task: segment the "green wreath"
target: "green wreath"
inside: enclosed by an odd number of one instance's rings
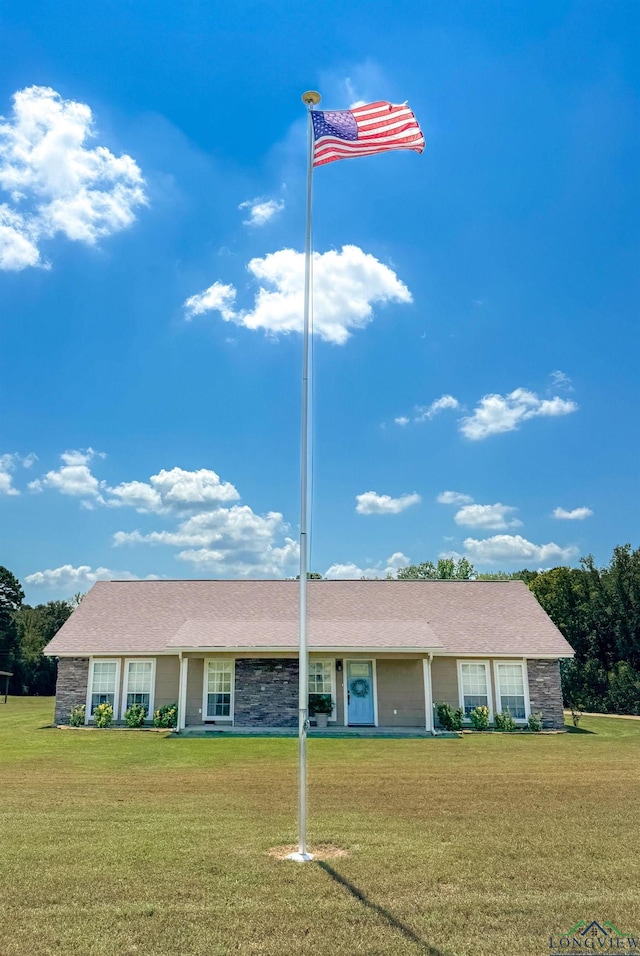
[[[364,698],[368,696],[369,692],[369,684],[367,680],[360,678],[356,678],[350,684],[350,690],[357,698]]]

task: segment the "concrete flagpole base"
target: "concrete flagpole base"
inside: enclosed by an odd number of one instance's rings
[[[313,861],[314,858],[312,854],[306,853],[295,852],[287,855],[286,859],[298,862],[306,862]]]

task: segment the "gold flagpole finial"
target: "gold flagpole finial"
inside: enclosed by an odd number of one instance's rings
[[[321,100],[321,95],[316,91],[311,90],[304,93],[301,98],[303,102],[307,107],[314,106],[318,105]]]

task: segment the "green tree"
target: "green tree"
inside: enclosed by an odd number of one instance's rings
[[[456,561],[452,558],[440,558],[435,566],[431,561],[423,562],[418,565],[410,565],[397,571],[397,580],[470,580],[474,575],[474,566],[464,557]]]
[[[22,605],[24,598],[24,593],[18,580],[7,568],[0,566],[0,670],[13,671],[16,665],[17,657],[16,651],[17,647],[17,631],[15,621],[15,614]]]
[[[20,693],[34,695],[50,695],[55,693],[55,686],[57,666],[56,660],[43,655],[43,649],[55,635],[70,615],[74,607],[74,601],[52,601],[35,607],[23,606],[15,613],[18,659],[15,690]]]
[[[632,550],[631,544],[615,547],[610,563],[602,568],[597,567],[591,554],[581,560],[579,568],[560,567],[537,573],[529,582],[529,586],[543,607],[574,649],[576,658],[562,663],[563,690],[566,702],[585,710],[626,713],[640,712],[640,549]]]

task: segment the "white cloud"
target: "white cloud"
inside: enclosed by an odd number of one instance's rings
[[[566,562],[578,555],[578,548],[571,546],[564,548],[552,542],[541,545],[534,544],[519,535],[511,535],[501,534],[482,540],[468,538],[463,541],[464,554],[473,561],[480,563],[491,563],[525,561],[537,564],[558,561]]]
[[[93,499],[98,502],[103,502],[101,490],[105,486],[92,473],[88,463],[97,456],[104,457],[103,453],[99,453],[91,448],[87,449],[67,451],[60,456],[64,464],[58,471],[52,470],[42,477],[29,483],[29,489],[34,492],[42,492],[46,487],[58,491],[62,494],[79,497],[89,500]]]
[[[463,435],[470,440],[480,440],[494,434],[516,430],[522,422],[532,418],[564,415],[576,411],[578,406],[575,402],[563,399],[558,396],[551,399],[541,399],[534,393],[521,387],[504,396],[496,394],[485,395],[478,404],[471,415],[461,419],[459,427]]]
[[[40,255],[31,226],[22,216],[11,210],[7,204],[0,204],[0,270],[11,271],[17,271],[40,264]]]
[[[401,416],[394,419],[395,424],[397,424],[401,426],[405,426],[409,423],[410,419],[405,416]]]
[[[0,495],[15,496],[21,494],[13,485],[13,473],[15,469],[17,461],[17,456],[13,454],[4,454],[0,456]]]
[[[222,481],[216,472],[208,469],[188,471],[175,466],[172,470],[162,469],[158,474],[151,476],[149,483],[137,481],[125,482],[107,490],[112,497],[105,502],[110,505],[129,505],[141,513],[166,513],[173,510],[179,512],[207,509],[222,502],[235,501],[241,497],[232,483]]]
[[[388,495],[379,495],[373,491],[369,491],[356,496],[357,505],[355,510],[360,514],[366,515],[379,514],[397,514],[414,505],[419,503],[422,499],[418,493],[405,494],[397,498],[393,498]]]
[[[572,379],[565,373],[560,370],[553,370],[550,374],[552,387],[557,388],[563,388],[569,391],[573,391]]]
[[[297,545],[287,536],[281,546],[276,545],[276,537],[289,529],[281,513],[273,512],[258,516],[248,505],[235,505],[229,508],[218,508],[192,516],[179,523],[175,531],[165,530],[146,533],[119,531],[114,536],[115,545],[137,544],[166,545],[184,549],[176,557],[200,567],[204,566],[221,574],[247,574],[251,572],[262,574],[283,573],[286,567],[292,566],[297,557]]]
[[[233,321],[236,315],[233,307],[236,299],[236,291],[233,285],[226,285],[216,281],[208,288],[202,292],[189,297],[184,304],[186,311],[186,317],[189,321],[193,316],[205,313],[209,311],[219,311],[224,321]]]
[[[362,568],[352,563],[336,563],[330,566],[323,577],[344,580],[366,578],[385,578],[389,576],[395,577],[398,570],[411,564],[411,559],[401,552],[395,552],[384,562],[379,562],[372,567]]]
[[[570,511],[560,507],[555,508],[553,512],[553,517],[557,519],[568,520],[582,520],[593,515],[593,512],[590,508],[582,506],[584,507],[578,507]]]
[[[468,495],[453,491],[444,491],[437,496],[437,502],[443,504],[449,504],[458,505],[473,503],[473,498]]]
[[[283,546],[279,547],[269,545],[257,555],[250,554],[245,557],[220,550],[204,548],[181,551],[176,557],[198,569],[231,576],[244,577],[256,574],[279,577],[293,569],[299,563],[299,544],[287,536]]]
[[[346,77],[344,81],[344,87],[350,110],[366,104],[368,102],[360,97],[357,92],[351,77]]]
[[[450,409],[457,409],[461,406],[456,398],[448,394],[444,394],[428,406],[419,406],[416,410],[417,413],[414,419],[415,422],[421,422],[432,419],[436,415],[442,411]]]
[[[70,591],[86,590],[97,581],[102,580],[141,580],[138,576],[127,571],[115,571],[105,567],[100,567],[93,569],[89,566],[82,565],[77,567],[67,564],[57,568],[34,572],[25,577],[25,583],[31,586]],[[158,580],[158,575],[147,575],[143,580]]]
[[[285,208],[285,204],[284,200],[269,199],[256,199],[245,201],[238,206],[239,209],[249,209],[249,218],[242,221],[244,225],[259,227],[264,225]]]
[[[411,294],[392,269],[358,247],[346,244],[340,251],[334,250],[313,254],[314,284],[314,330],[323,340],[344,345],[353,330],[365,327],[373,320],[373,305],[391,302],[411,303]],[[204,291],[187,299],[185,305],[187,317],[213,310],[218,311],[223,319],[254,330],[261,329],[273,335],[302,332],[303,322],[304,255],[292,249],[284,249],[250,261],[247,268],[259,285],[252,310],[235,310],[235,287],[217,282]]]
[[[162,545],[180,549],[177,558],[198,568],[205,568],[221,575],[283,575],[293,570],[298,554],[298,544],[286,535],[290,528],[280,513],[257,514],[247,505],[230,504],[241,498],[234,485],[221,479],[215,471],[208,469],[190,471],[177,467],[161,470],[146,482],[134,480],[111,487],[91,474],[89,463],[98,453],[88,450],[64,452],[62,467],[31,483],[29,487],[35,492],[50,488],[65,494],[80,497],[84,506],[130,507],[145,515],[168,515],[179,521],[176,526],[147,532],[122,530],[115,533],[113,540],[116,545],[134,544]]]
[[[137,163],[126,154],[117,157],[104,146],[87,149],[86,142],[95,135],[92,112],[88,105],[72,100],[65,100],[52,88],[33,86],[14,93],[12,116],[0,124],[0,188],[9,194],[12,205],[0,205],[0,268],[17,270],[40,264],[39,243],[60,233],[73,241],[95,244],[97,240],[128,227],[135,221],[135,208],[146,203],[143,178]]]
[[[492,505],[472,504],[466,504],[455,514],[454,519],[458,525],[476,528],[501,530],[520,526],[522,522],[509,516],[517,510],[516,508],[497,503]]]

